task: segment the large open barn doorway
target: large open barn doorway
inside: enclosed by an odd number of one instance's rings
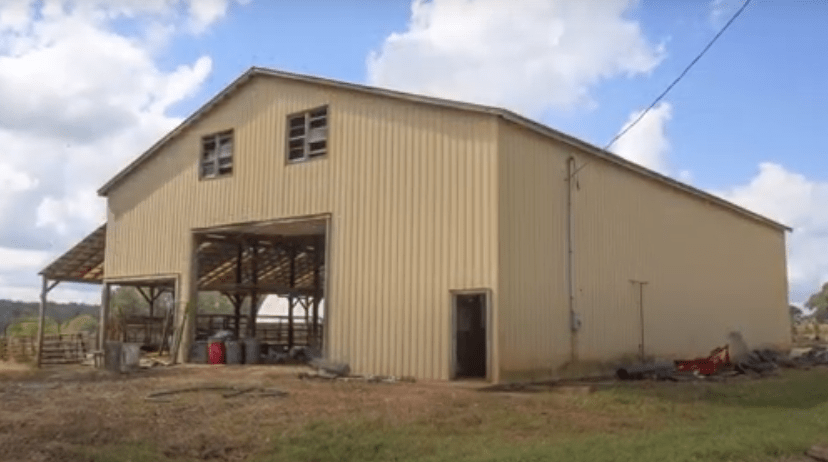
[[[196,341],[205,340],[219,331],[229,331],[237,340],[254,339],[259,347],[259,359],[281,355],[288,355],[298,347],[310,348],[322,354],[325,350],[325,316],[323,305],[325,296],[327,217],[308,218],[273,221],[199,230],[195,232],[198,291],[219,293],[233,305],[230,313],[198,313],[196,320]],[[280,298],[286,314],[259,316],[259,310],[267,296]]]
[[[173,332],[175,297],[175,279],[158,279],[131,281],[122,281],[107,283],[106,301],[109,305],[105,339],[139,344],[143,350],[161,353],[170,349],[170,338]]]

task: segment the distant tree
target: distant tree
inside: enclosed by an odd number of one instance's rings
[[[8,326],[7,331],[8,336],[13,337],[32,337],[37,335],[39,319],[39,316],[27,316],[16,320]],[[44,334],[61,334],[61,325],[49,317],[44,317]]]
[[[198,298],[198,309],[200,313],[207,314],[231,314],[235,312],[232,304],[227,297],[218,292],[200,292]]]
[[[789,314],[791,321],[792,325],[796,325],[802,322],[803,317],[803,313],[797,306],[791,305],[789,307]]]
[[[822,320],[828,316],[828,282],[825,282],[819,291],[811,295],[805,304],[806,307],[812,310],[816,310],[815,315],[817,319]]]
[[[0,336],[7,335],[13,335],[7,331],[12,325],[19,321],[27,325],[37,321],[39,314],[39,304],[36,302],[28,302],[0,299]],[[49,302],[46,308],[46,317],[57,323],[62,324],[81,315],[90,315],[97,318],[99,311],[99,306],[74,303],[61,303]]]
[[[165,291],[159,295],[155,303],[154,314],[155,317],[161,317],[167,314],[170,310],[174,309],[174,303],[175,301],[172,292]]]
[[[825,282],[819,291],[811,295],[805,304],[806,307],[814,311],[813,316],[813,320],[816,340],[820,340],[820,324],[828,322],[828,282]]]
[[[96,333],[98,326],[98,322],[95,317],[87,314],[82,314],[67,321],[60,326],[61,333],[75,334],[76,333]]]
[[[111,297],[111,316],[116,319],[121,321],[133,316],[149,315],[148,305],[136,288],[127,286],[119,286],[113,293]]]
[[[114,291],[111,297],[111,317],[117,321],[123,321],[132,316],[149,316],[149,305],[135,287],[121,286]],[[198,298],[198,307],[199,313],[208,314],[231,314],[235,311],[229,299],[220,293],[212,292],[200,292]],[[167,292],[160,295],[155,303],[154,316],[158,317],[162,316],[174,305],[173,295]]]

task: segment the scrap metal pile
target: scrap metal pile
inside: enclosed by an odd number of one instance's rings
[[[766,349],[754,350],[737,358],[731,359],[729,345],[714,349],[708,357],[689,360],[664,361],[639,364],[618,368],[616,372],[617,377],[622,380],[640,380],[644,379],[678,381],[705,379],[715,380],[744,374],[761,375],[773,374],[778,368],[795,368],[806,369],[821,365],[828,366],[828,348],[823,346],[794,349],[787,353]]]

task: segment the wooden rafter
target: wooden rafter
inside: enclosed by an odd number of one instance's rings
[[[319,292],[315,287],[316,280],[324,274],[323,268],[316,267],[324,261],[317,256],[324,251],[319,236],[268,236],[249,233],[231,233],[225,234],[213,232],[199,235],[198,255],[199,263],[198,288],[205,291],[213,290],[234,294],[246,293],[251,296],[255,294],[313,295]]]

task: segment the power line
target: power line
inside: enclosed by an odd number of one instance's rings
[[[689,71],[704,55],[737,18],[738,18],[751,2],[753,0],[746,0],[739,10],[735,13],[715,36],[711,40],[706,46],[686,67],[679,75],[653,102],[650,106],[646,109],[632,122],[614,137],[603,149],[606,151],[617,141],[639,122],[643,119],[644,116],[664,98],[667,94]]]

